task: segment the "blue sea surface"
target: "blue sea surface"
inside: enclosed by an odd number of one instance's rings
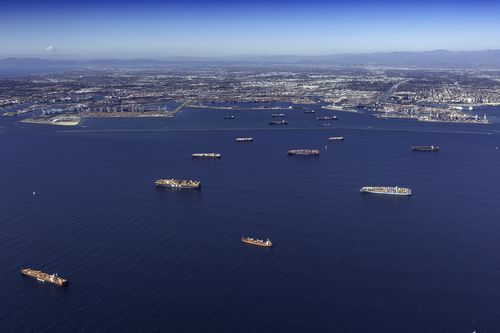
[[[76,128],[24,124],[11,117],[0,117],[0,327],[1,332],[363,332],[500,332],[500,124],[482,125],[424,123],[411,120],[380,120],[370,114],[328,111],[305,105],[318,111],[307,115],[300,110],[229,110],[185,109],[174,118],[86,119]],[[71,281],[64,289],[21,276],[19,269],[26,267],[57,273]],[[401,197],[360,194],[359,187],[367,185],[397,185],[413,188],[412,197]],[[159,178],[188,178],[202,181],[202,190],[155,189],[154,181]],[[242,244],[242,236],[270,238],[275,246],[269,249]],[[300,158],[287,156],[287,150],[296,148],[321,149],[320,157]],[[191,152],[218,152],[224,156],[219,160],[192,160]],[[286,112],[287,126],[268,126],[274,112]],[[438,145],[442,149],[436,153],[411,152],[412,145]],[[319,127],[315,116],[338,115],[331,127]],[[252,136],[254,143],[235,143],[235,137]],[[500,109],[488,108],[488,116],[500,115]],[[328,141],[329,136],[344,136],[343,142]],[[222,119],[234,113],[235,120]]]

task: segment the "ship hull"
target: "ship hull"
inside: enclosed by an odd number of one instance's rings
[[[413,150],[411,151],[428,152],[437,152],[439,151],[439,147],[435,146],[415,146],[411,148]]]
[[[221,154],[192,154],[192,158],[197,159],[217,159],[221,158]]]
[[[201,187],[200,185],[196,186],[190,186],[184,185],[180,186],[170,185],[158,185],[158,184],[155,186],[160,187],[166,188],[181,189],[200,189]]]
[[[197,181],[187,180],[165,179],[166,180],[161,179],[156,181],[155,184],[156,187],[162,187],[176,189],[200,189],[201,187],[201,182]]]
[[[393,193],[387,192],[375,191],[365,190],[361,190],[359,191],[363,193],[376,194],[387,195],[404,196],[409,196],[412,194],[410,193]]]
[[[359,189],[361,193],[377,194],[382,195],[405,196],[410,196],[412,193],[411,189],[407,188],[395,187],[363,187]]]
[[[337,120],[337,117],[316,117],[316,120],[320,121],[331,120]]]
[[[287,153],[287,155],[292,156],[318,156],[320,155],[320,151],[319,150],[301,149],[298,149],[294,150],[289,150]]]
[[[55,274],[48,274],[40,271],[29,269],[23,269],[20,271],[23,276],[35,279],[40,282],[44,283],[48,283],[57,286],[63,287],[67,285],[68,281],[67,280],[60,277]]]
[[[272,243],[260,242],[258,242],[254,240],[250,240],[243,238],[240,240],[244,243],[261,247],[272,247],[273,245]]]
[[[289,156],[305,156],[303,157],[310,156],[314,156],[318,157],[320,155],[316,153],[317,154],[311,154],[313,153],[309,154],[293,153],[288,153]]]

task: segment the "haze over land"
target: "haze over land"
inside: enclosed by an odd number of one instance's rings
[[[0,67],[31,66],[65,66],[74,67],[97,66],[109,67],[148,66],[158,66],[176,64],[187,64],[191,65],[202,64],[275,64],[316,65],[369,66],[398,66],[421,67],[458,68],[500,68],[500,50],[466,51],[458,51],[436,50],[425,52],[391,52],[325,55],[319,56],[278,55],[272,56],[246,56],[206,57],[190,57],[186,56],[154,58],[121,59],[117,58],[97,59],[58,59],[36,58],[19,58],[15,57],[0,59]]]

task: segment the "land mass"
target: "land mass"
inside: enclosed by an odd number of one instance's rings
[[[174,65],[154,68],[78,69],[55,73],[13,77],[0,79],[0,113],[6,116],[16,116],[29,117],[31,123],[60,125],[77,124],[74,120],[89,117],[173,117],[184,108],[216,108],[224,110],[248,109],[252,110],[298,108],[308,105],[315,104],[327,110],[354,112],[361,110],[372,112],[380,118],[409,118],[421,121],[487,124],[490,120],[473,112],[478,105],[500,105],[500,71],[488,69],[443,69],[367,66],[356,66],[352,67],[306,64],[252,65],[247,63],[221,64],[182,66]]]

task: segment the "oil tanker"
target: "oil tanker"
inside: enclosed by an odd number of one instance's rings
[[[293,150],[289,150],[287,154],[289,155],[296,156],[319,156],[320,152],[319,150],[311,149],[291,149]]]
[[[219,153],[193,153],[192,156],[192,158],[211,159],[214,159],[221,158],[221,154]]]
[[[241,240],[242,242],[253,245],[264,247],[271,247],[273,246],[272,242],[268,239],[265,241],[248,237],[242,237]]]
[[[365,186],[360,189],[360,192],[367,193],[378,194],[395,195],[406,196],[410,196],[412,192],[410,188],[407,188],[395,186]]]
[[[435,152],[439,151],[440,148],[438,146],[434,146],[432,145],[430,146],[414,146],[411,148],[413,152],[414,151],[426,151]]]
[[[185,189],[200,189],[201,185],[201,181],[189,180],[167,179],[159,179],[155,181],[155,185],[158,187],[178,188]]]
[[[48,274],[41,271],[40,271],[27,268],[25,269],[21,269],[21,274],[22,274],[29,277],[34,278],[41,282],[46,282],[59,286],[63,286],[67,285],[68,281],[67,280],[60,277],[59,277],[57,273],[53,274]]]

